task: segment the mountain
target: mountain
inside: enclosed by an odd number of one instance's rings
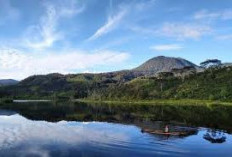
[[[232,67],[232,63],[224,63],[220,66],[223,67]]]
[[[232,67],[231,66],[227,67],[218,67],[207,69],[202,72],[193,74],[182,78],[170,76],[165,77],[161,78],[151,77],[141,77],[133,79],[133,80],[121,85],[117,85],[106,89],[107,90],[99,90],[95,92],[99,94],[101,99],[106,100],[144,100],[167,99],[190,99],[213,100],[228,101],[232,102],[232,78],[231,80],[232,74]],[[95,94],[91,99],[99,99]]]
[[[13,85],[17,84],[19,82],[17,80],[9,79],[3,79],[1,80],[0,81],[0,86],[4,86]]]
[[[160,72],[171,72],[173,68],[174,69],[181,69],[186,67],[190,67],[199,68],[198,66],[191,62],[181,58],[167,57],[163,56],[160,56],[153,58],[147,61],[138,67],[134,69],[133,70],[133,71],[142,73],[146,75],[152,75],[156,74]]]
[[[64,75],[55,73],[46,75],[35,75],[27,78],[12,86],[8,86],[0,87],[0,97],[12,97],[22,99],[37,99],[41,98],[48,99],[59,98],[57,99],[69,98],[73,98],[77,99],[84,98],[102,100],[133,100],[140,99],[138,100],[167,99],[202,99],[219,100],[232,101],[232,79],[231,81],[232,73],[232,67],[228,65],[214,68],[206,69],[199,72],[194,69],[201,69],[198,66],[182,58],[177,58],[160,56],[151,59],[135,69],[104,73],[93,74],[89,73]]]
[[[137,68],[130,70],[125,70],[113,72],[94,74],[90,74],[86,73],[82,74],[74,74],[64,75],[55,73],[46,75],[39,75],[31,76],[21,81],[18,85],[18,90],[23,89],[23,91],[27,91],[33,93],[33,92],[46,93],[46,92],[53,93],[57,91],[77,90],[79,91],[90,90],[87,88],[99,88],[111,86],[113,84],[120,84],[125,83],[139,77],[146,75],[152,76],[158,73],[163,71],[168,72],[175,68],[180,69],[186,67],[197,67],[196,65],[186,60],[180,58],[176,58],[160,56],[151,59],[146,62]],[[83,95],[87,95],[84,93],[78,94]]]
[[[113,72],[93,74],[83,73],[85,74],[74,74],[64,75],[55,73],[46,75],[37,75],[31,76],[21,81],[14,86],[10,86],[5,88],[0,89],[0,94],[5,94],[17,96],[22,97],[20,96],[27,97],[32,97],[32,96],[36,97],[56,95],[68,96],[73,95],[77,98],[87,97],[91,93],[97,89],[107,88],[116,85],[120,85],[128,82],[140,77],[147,75],[153,75],[159,72],[166,71],[170,71],[174,68],[182,68],[190,66],[197,67],[196,65],[186,60],[179,58],[175,58],[160,56],[161,57],[156,57],[146,62],[137,68],[130,70],[125,70]],[[11,83],[16,83],[15,81]]]

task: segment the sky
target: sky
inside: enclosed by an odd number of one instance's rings
[[[0,0],[0,79],[7,79],[9,78],[21,80],[31,75],[54,73],[58,72],[63,74],[76,73],[95,73],[122,70],[135,68],[147,60],[153,57],[160,56],[181,57],[198,64],[207,59],[219,59],[225,62],[232,62],[232,0],[196,0],[192,1],[188,0]]]

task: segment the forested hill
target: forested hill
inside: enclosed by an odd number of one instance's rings
[[[3,86],[14,85],[18,83],[18,81],[11,79],[1,79],[0,82],[0,86]]]
[[[94,92],[91,96],[92,99],[115,100],[132,100],[136,99],[140,100],[165,99],[196,99],[213,100],[232,101],[232,67],[226,67],[222,68],[211,68],[204,71],[205,72],[197,73],[183,77],[176,77],[170,76],[161,78],[153,77],[142,77],[134,79],[124,84],[116,86],[112,86],[108,88],[104,89],[99,89]]]
[[[223,65],[217,60],[209,60],[202,63],[202,68],[188,61],[178,58],[158,57],[152,59],[136,69],[115,72],[96,74],[80,74],[64,75],[60,74],[38,75],[29,77],[15,85],[0,88],[0,96],[3,97],[30,99],[39,98],[50,98],[54,99],[65,98],[77,99],[82,98],[108,100],[127,100],[144,99],[148,100],[157,99],[206,99],[215,100],[232,101],[232,77],[232,68],[229,64]],[[211,66],[208,67],[208,63],[215,65]],[[152,71],[155,67],[157,68]]]

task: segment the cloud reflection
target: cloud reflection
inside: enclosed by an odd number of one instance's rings
[[[119,127],[117,124],[112,124],[110,125],[106,123],[92,122],[93,123],[72,122],[62,121],[57,123],[53,123],[44,121],[35,121],[29,120],[25,118],[18,114],[8,116],[0,116],[0,151],[3,149],[16,147],[21,144],[30,143],[30,145],[47,145],[53,143],[72,145],[78,145],[91,143],[96,142],[99,144],[103,144],[112,143],[116,139],[120,141],[127,141],[131,139],[122,131],[116,131]],[[126,129],[126,126],[120,126],[120,130],[121,129]],[[29,152],[36,153],[35,150],[30,150],[29,148]]]

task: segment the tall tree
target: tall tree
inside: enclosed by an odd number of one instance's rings
[[[222,64],[221,60],[215,59],[209,59],[205,61],[200,63],[201,67],[205,68],[216,67]]]

